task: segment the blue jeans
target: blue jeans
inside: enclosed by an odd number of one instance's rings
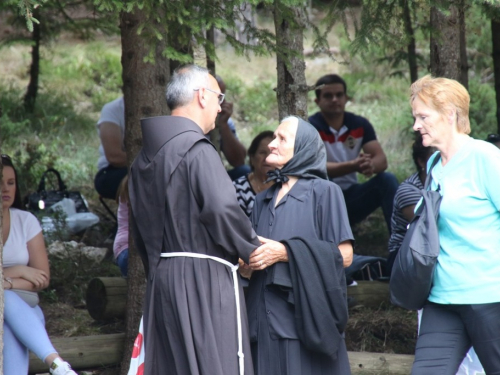
[[[382,208],[383,213],[389,233],[391,233],[391,219],[393,208],[393,202],[395,194],[399,184],[396,178],[392,173],[382,172],[371,178],[363,184],[355,184],[343,191],[349,218],[350,224],[353,225],[363,220],[378,207]]]
[[[247,165],[243,164],[244,165],[239,166],[227,171],[228,174],[232,181],[233,181],[237,179],[242,176],[246,175],[251,172],[251,168]]]
[[[20,297],[14,291],[4,290],[4,331],[3,338],[4,342],[3,353],[3,361],[4,375],[12,375],[27,374],[29,365],[29,356],[28,349],[35,353],[43,362],[48,355],[53,353],[57,353],[50,340],[46,331],[43,313],[39,306],[32,308]]]
[[[119,267],[121,272],[124,277],[127,277],[128,273],[128,257],[129,249],[127,248],[120,253],[116,259],[116,263]]]
[[[414,362],[411,375],[455,375],[463,359],[472,345],[487,375],[500,375],[500,303],[477,304],[467,305],[445,305],[428,302],[424,307],[419,335],[417,342]]]

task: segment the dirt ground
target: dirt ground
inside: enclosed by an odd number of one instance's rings
[[[118,333],[125,331],[124,321],[120,319],[98,322],[93,320],[87,310],[85,303],[86,286],[93,277],[104,276],[120,276],[119,268],[113,263],[111,254],[113,223],[100,205],[91,203],[92,211],[97,213],[101,218],[101,224],[73,239],[91,246],[108,247],[109,255],[99,264],[88,263],[80,259],[68,259],[64,261],[51,259],[51,287],[41,293],[41,306],[45,314],[47,331],[51,337],[71,337]],[[379,308],[375,309],[358,305],[350,308],[348,325],[346,331],[346,343],[349,351],[362,351],[386,353],[413,354],[415,345],[417,320],[415,312],[409,312],[384,302]],[[377,211],[366,220],[353,228],[356,241],[355,252],[361,255],[386,256],[388,236],[382,213]],[[89,375],[118,375],[118,368],[100,368],[81,373]]]

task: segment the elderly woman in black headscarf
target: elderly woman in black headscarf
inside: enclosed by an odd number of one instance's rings
[[[352,243],[353,238],[341,189],[335,184],[327,180],[326,167],[326,154],[324,145],[314,127],[297,117],[287,117],[279,125],[269,146],[271,153],[265,161],[276,169],[268,172],[269,178],[277,183],[257,196],[251,219],[255,230],[263,244],[251,254],[249,266],[253,270],[247,294],[247,305],[253,361],[256,375],[342,375],[351,374],[343,333],[348,319],[344,268],[351,263],[353,251]]]

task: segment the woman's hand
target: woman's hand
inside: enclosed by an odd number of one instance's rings
[[[239,271],[241,276],[245,278],[250,279],[253,271],[252,270],[249,265],[245,263],[242,259],[239,259]]]
[[[46,272],[42,271],[42,270],[27,266],[25,267],[24,267],[20,276],[22,278],[30,282],[34,285],[35,289],[40,289],[44,287],[48,284],[49,280],[49,277]]]
[[[252,270],[262,270],[278,262],[288,262],[288,255],[285,247],[282,243],[259,236],[259,239],[262,245],[252,252],[250,256],[250,261],[249,265]]]
[[[338,245],[338,248],[343,258],[343,264],[344,268],[345,268],[351,265],[353,260],[353,249],[352,242],[349,240],[343,242]]]

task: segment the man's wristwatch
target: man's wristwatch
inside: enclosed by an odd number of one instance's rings
[[[10,284],[10,288],[8,289],[13,289],[13,282],[12,278],[8,277],[4,277],[4,280]]]

